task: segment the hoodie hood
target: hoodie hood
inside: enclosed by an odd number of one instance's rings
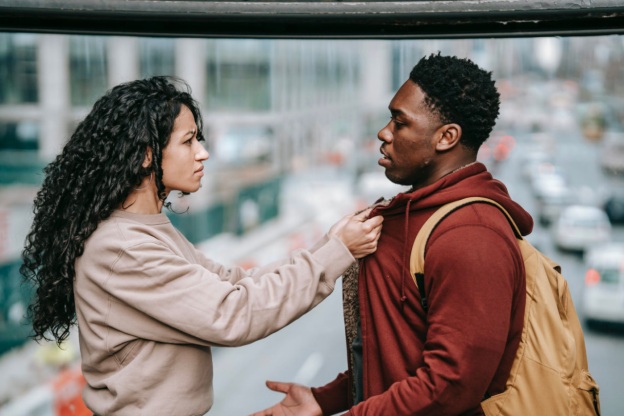
[[[503,183],[493,178],[482,163],[475,162],[441,178],[431,185],[409,192],[397,194],[386,206],[377,206],[371,215],[380,214],[384,216],[405,215],[412,211],[429,209],[442,206],[447,203],[468,197],[483,197],[491,199],[502,205],[512,217],[523,236],[530,234],[533,227],[533,220],[530,214],[517,203],[511,199],[506,187]]]
[[[475,162],[446,175],[430,185],[410,192],[400,193],[390,200],[382,202],[374,208],[370,215],[382,215],[387,218],[393,216],[404,216],[402,260],[402,265],[408,265],[407,261],[411,252],[409,248],[413,241],[408,238],[411,212],[437,209],[447,203],[468,197],[484,197],[494,200],[504,207],[513,219],[523,236],[528,235],[533,229],[533,220],[529,213],[511,198],[504,184],[493,178],[482,163]],[[403,266],[401,276],[400,301],[402,305],[406,300],[406,286],[411,279],[408,268]]]

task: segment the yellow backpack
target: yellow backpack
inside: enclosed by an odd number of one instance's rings
[[[479,197],[471,197],[447,204],[438,209],[419,231],[412,249],[410,261],[410,271],[421,294],[421,301],[426,312],[428,306],[424,288],[424,261],[426,244],[430,234],[438,223],[456,209],[471,203],[487,203],[498,207],[507,217],[514,230],[524,261],[526,276],[526,305],[522,335],[504,392],[483,400],[481,406],[486,416],[581,415],[600,415],[599,388],[589,372],[583,333],[566,281],[560,273],[560,267],[523,239],[517,226],[504,208],[493,200]]]

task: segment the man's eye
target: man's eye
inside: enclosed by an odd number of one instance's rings
[[[393,117],[391,118],[392,122],[396,125],[394,126],[400,127],[406,125],[395,118]]]

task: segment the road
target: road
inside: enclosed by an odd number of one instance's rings
[[[214,380],[215,403],[209,415],[245,415],[266,407],[280,400],[283,395],[271,392],[263,386],[266,379],[301,382],[310,385],[321,385],[333,379],[337,373],[346,369],[346,354],[342,318],[340,286],[334,293],[313,311],[288,327],[265,339],[248,346],[230,349],[218,348],[214,352],[215,374]],[[307,212],[309,216],[305,226],[301,225],[285,237],[279,238],[256,254],[257,258],[267,259],[281,255],[293,246],[306,244],[353,206],[353,202],[343,198],[349,191],[349,181],[343,177],[334,178],[330,175],[292,184],[293,189],[299,189],[298,205],[288,207],[294,212]],[[619,416],[624,414],[624,402],[622,398],[621,375],[624,371],[624,336],[621,332],[593,331],[585,328],[585,334],[590,370],[600,385],[603,416]],[[579,135],[569,134],[558,141],[557,160],[572,184],[587,193],[600,190],[606,186],[614,186],[610,182],[622,180],[604,176],[597,163],[597,150],[595,145],[584,141]],[[580,300],[585,271],[581,256],[557,251],[552,244],[548,230],[536,223],[534,234],[540,237],[540,250],[561,264],[581,320]],[[520,156],[529,146],[527,140],[519,140],[509,159],[493,169],[494,175],[506,184],[513,198],[535,215],[536,206],[526,183],[520,177]],[[615,228],[614,241],[624,241],[624,228]],[[321,218],[313,213],[327,207],[331,209]],[[317,202],[329,195],[329,202]]]
[[[600,386],[601,408],[603,416],[624,416],[624,406],[622,380],[622,374],[624,370],[624,333],[620,330],[590,330],[584,326],[584,330],[590,371]],[[624,187],[624,178],[606,175],[600,168],[598,161],[598,144],[585,141],[579,134],[571,134],[557,142],[556,160],[571,184],[586,195],[588,199],[598,200],[608,187]],[[540,248],[544,253],[562,265],[562,272],[568,283],[579,317],[583,323],[581,300],[584,283],[585,266],[580,255],[558,251],[553,245],[547,230],[536,224],[533,234],[539,234]],[[498,171],[496,176],[509,186],[510,195],[532,213],[536,212],[536,206],[529,189],[519,177],[519,162],[518,157],[526,148],[526,143],[520,142],[512,158]],[[615,226],[612,240],[624,242],[624,226]]]

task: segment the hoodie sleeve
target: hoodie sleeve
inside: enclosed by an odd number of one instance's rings
[[[324,415],[334,414],[348,409],[349,405],[349,396],[350,392],[348,378],[348,372],[344,372],[339,374],[334,380],[321,387],[316,387],[312,388],[312,394],[322,410]]]
[[[482,223],[464,224],[456,223],[452,226],[440,227],[429,242],[425,260],[425,285],[430,306],[427,315],[428,330],[422,357],[422,365],[414,370],[414,376],[395,383],[384,393],[370,398],[352,408],[347,414],[369,416],[395,414],[454,416],[461,414],[480,414],[480,404],[499,366],[509,339],[514,294],[518,292],[524,275],[523,262],[515,241],[498,228]]]

